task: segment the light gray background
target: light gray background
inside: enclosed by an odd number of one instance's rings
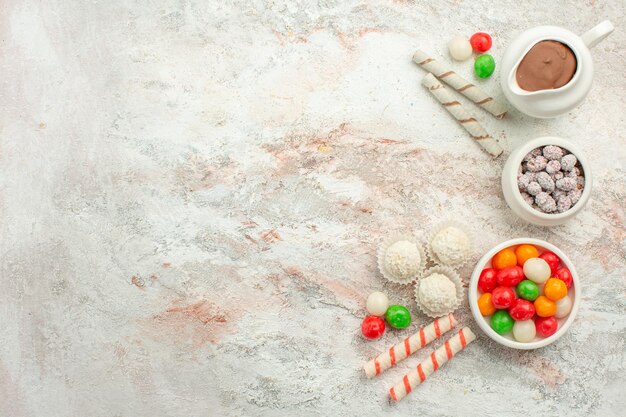
[[[623,1],[301,1],[1,1],[0,8],[0,415],[13,417],[100,416],[409,416],[624,415],[626,277],[624,211],[625,189],[625,5]],[[387,389],[429,352],[422,352],[377,380],[364,380],[360,367],[368,358],[411,331],[390,332],[380,341],[364,342],[359,331],[368,292],[381,289],[414,311],[410,288],[385,284],[375,268],[375,250],[380,239],[395,231],[424,232],[446,216],[464,221],[477,235],[472,263],[494,244],[515,236],[546,238],[571,256],[579,270],[584,294],[578,317],[568,334],[551,347],[531,352],[511,351],[489,341],[474,324],[466,304],[457,313],[462,323],[474,329],[480,338],[397,406],[387,403]],[[538,24],[556,24],[581,33],[606,17],[613,21],[617,32],[593,50],[597,77],[588,99],[578,108],[557,120],[537,121],[513,112],[502,122],[479,110],[468,107],[508,151],[530,138],[550,134],[568,137],[588,154],[596,178],[589,206],[567,225],[550,229],[526,226],[513,215],[502,199],[498,178],[506,155],[494,161],[484,154],[419,85],[423,72],[409,61],[414,49],[423,48],[448,63],[445,45],[451,36],[483,30],[493,34],[496,63],[516,33]],[[497,76],[478,84],[501,98]],[[454,64],[454,69],[472,79],[472,61]],[[411,330],[428,321],[417,314]],[[472,264],[460,271],[468,280]]]

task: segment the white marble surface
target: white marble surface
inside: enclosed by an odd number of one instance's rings
[[[232,1],[67,1],[3,0],[0,4],[0,266],[0,415],[13,417],[102,416],[333,416],[378,415],[481,416],[490,415],[621,416],[626,408],[626,271],[625,188],[626,6],[622,0],[560,1]],[[466,304],[457,312],[462,323],[473,327],[480,339],[398,405],[388,404],[387,388],[428,352],[417,355],[377,380],[364,380],[360,366],[376,352],[409,332],[390,332],[380,341],[365,343],[358,332],[368,292],[383,289],[393,301],[412,305],[410,289],[384,283],[375,268],[375,249],[380,238],[397,230],[425,231],[448,215],[465,221],[478,237],[473,259],[507,237],[533,236],[555,243],[574,258],[582,279],[583,300],[576,323],[560,342],[538,351],[517,353],[492,343],[475,327]],[[617,31],[593,51],[597,74],[594,87],[585,103],[564,117],[547,121],[532,120],[514,112],[501,122],[478,110],[471,109],[507,150],[538,135],[555,134],[570,138],[588,154],[596,180],[590,204],[575,220],[554,229],[530,227],[517,220],[502,200],[498,181],[504,157],[494,161],[480,151],[418,84],[424,73],[409,61],[417,47],[445,58],[445,44],[451,36],[483,30],[494,34],[496,62],[513,35],[530,26],[551,23],[582,32],[604,18],[612,19]],[[501,97],[496,78],[480,84]],[[453,67],[472,78],[470,62]],[[428,320],[416,314],[413,330]],[[470,266],[460,271],[467,280]]]

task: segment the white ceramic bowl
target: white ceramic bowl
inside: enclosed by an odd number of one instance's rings
[[[573,322],[577,313],[581,296],[579,278],[572,262],[562,251],[553,245],[542,240],[531,238],[518,238],[506,241],[494,247],[483,256],[477,264],[470,279],[468,294],[469,303],[473,317],[479,326],[490,338],[503,345],[511,348],[529,350],[544,347],[554,342],[566,333]],[[481,271],[485,268],[491,267],[491,260],[496,253],[503,249],[522,244],[531,244],[537,247],[541,253],[547,251],[553,251],[561,260],[561,264],[569,269],[573,278],[573,284],[567,293],[573,302],[570,314],[562,319],[558,319],[558,330],[551,336],[546,338],[536,337],[534,341],[524,343],[513,340],[512,333],[505,335],[501,335],[497,333],[492,329],[488,320],[480,312],[477,301],[478,297],[478,281]]]
[[[580,149],[565,139],[557,137],[546,136],[530,140],[512,151],[503,168],[501,182],[505,200],[513,212],[527,222],[541,226],[553,226],[561,224],[572,218],[584,208],[590,197],[592,186],[592,173],[587,159]],[[518,169],[524,157],[532,150],[547,145],[555,145],[566,149],[576,156],[582,168],[585,178],[585,185],[580,199],[573,207],[562,213],[549,214],[538,211],[524,201],[520,193],[517,179]]]

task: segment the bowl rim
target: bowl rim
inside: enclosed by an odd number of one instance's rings
[[[578,275],[573,264],[567,255],[557,247],[550,243],[540,239],[523,237],[521,238],[516,238],[505,241],[495,246],[485,253],[477,263],[471,276],[468,291],[468,299],[471,311],[475,321],[485,334],[495,341],[505,346],[512,348],[526,350],[541,348],[553,343],[565,334],[575,319],[578,310],[581,297],[580,283]],[[477,298],[478,289],[477,286],[478,279],[487,262],[499,251],[508,247],[521,244],[532,244],[546,249],[555,253],[561,260],[564,265],[570,270],[573,280],[574,299],[572,308],[564,324],[552,335],[546,338],[532,342],[520,342],[508,339],[495,332],[488,324],[478,309]]]
[[[585,207],[591,194],[592,182],[592,176],[591,169],[584,153],[575,145],[563,138],[555,136],[542,136],[530,140],[516,149],[516,155],[511,155],[512,161],[511,167],[516,171],[510,178],[512,191],[512,195],[521,205],[522,209],[543,220],[559,220],[572,217],[574,216]],[[517,171],[519,166],[521,166],[523,158],[531,151],[535,148],[548,145],[555,145],[566,149],[570,152],[575,155],[583,170],[585,181],[583,192],[578,202],[571,208],[562,213],[544,213],[535,209],[531,206],[522,198],[517,182]]]

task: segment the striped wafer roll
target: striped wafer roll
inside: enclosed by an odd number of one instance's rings
[[[427,378],[455,355],[465,348],[468,344],[475,340],[476,337],[469,327],[465,327],[459,331],[456,335],[447,340],[444,345],[432,352],[429,358],[418,364],[416,368],[404,376],[401,382],[392,387],[389,392],[391,397],[394,401],[399,401],[407,395]]]
[[[499,156],[503,151],[496,140],[491,137],[478,122],[475,118],[471,116],[433,74],[429,73],[422,79],[422,85],[426,87],[445,108],[448,112],[452,114],[461,125],[480,146],[487,152],[494,157]]]
[[[451,313],[446,317],[439,318],[427,326],[422,328],[414,334],[406,338],[403,342],[399,343],[378,355],[372,360],[368,362],[364,365],[364,371],[369,378],[373,378],[396,364],[450,330],[456,325],[456,321]]]
[[[413,61],[418,65],[427,71],[434,74],[435,76],[472,101],[476,104],[492,114],[497,118],[503,118],[508,110],[503,103],[496,101],[476,86],[463,78],[456,73],[432,58],[422,51],[418,49],[413,56]]]

